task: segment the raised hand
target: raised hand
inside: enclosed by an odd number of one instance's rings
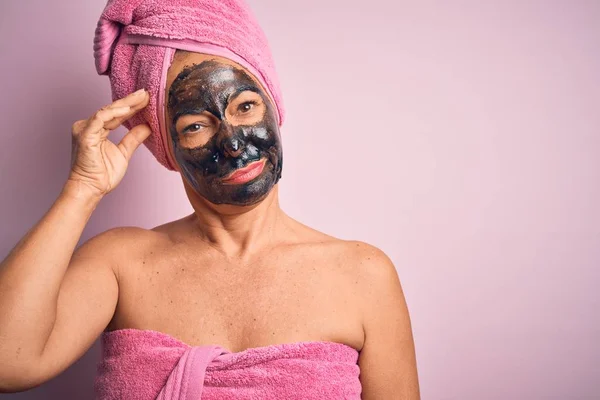
[[[93,195],[101,197],[113,190],[122,180],[132,155],[137,148],[151,133],[150,127],[146,124],[137,125],[124,136],[120,143],[114,144],[108,138],[110,131],[115,129],[132,116],[148,105],[149,95],[145,90],[141,89],[100,109],[88,119],[76,121],[72,128],[72,147],[71,170],[68,180],[69,186],[75,184],[79,190],[85,189],[90,191]]]

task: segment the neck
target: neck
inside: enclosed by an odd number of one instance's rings
[[[249,259],[258,252],[275,244],[276,239],[283,237],[280,233],[285,227],[285,223],[288,217],[280,208],[278,194],[278,185],[274,186],[264,200],[250,206],[217,205],[207,201],[186,184],[186,192],[195,212],[189,217],[193,225],[198,238],[206,242],[230,259],[245,260]]]

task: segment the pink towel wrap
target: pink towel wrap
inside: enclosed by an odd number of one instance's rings
[[[216,345],[192,347],[169,335],[152,330],[122,329],[102,334],[102,356],[95,381],[96,398],[100,400],[148,400],[152,399],[165,400],[285,399],[326,400],[344,399],[359,400],[362,389],[359,378],[358,351],[345,344],[327,341],[308,341],[251,348],[235,353]]]
[[[179,170],[172,154],[171,143],[165,126],[164,113],[166,75],[177,49],[225,57],[246,68],[260,83],[272,99],[281,127],[285,114],[278,79],[266,36],[248,6],[241,0],[109,0],[98,22],[94,40],[94,54],[97,72],[110,78],[113,101],[142,88],[148,89],[151,101],[147,107],[124,124],[129,129],[140,123],[148,123],[153,133],[144,143],[160,163],[170,170]]]

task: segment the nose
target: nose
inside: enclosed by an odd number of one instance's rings
[[[224,152],[229,156],[233,158],[235,158],[242,154],[243,148],[243,143],[236,137],[234,136],[224,141]]]
[[[229,157],[234,158],[240,156],[244,149],[244,143],[234,131],[232,126],[228,123],[225,122],[221,124],[218,134],[219,138],[218,140],[220,149],[222,150],[223,154]]]

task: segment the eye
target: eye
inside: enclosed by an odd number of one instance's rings
[[[248,112],[258,104],[254,101],[248,101],[243,103],[238,106],[238,111],[240,111],[242,113],[246,113]]]
[[[195,123],[186,127],[182,132],[182,134],[186,134],[193,133],[197,132],[204,128],[205,128],[205,126],[199,123]]]

